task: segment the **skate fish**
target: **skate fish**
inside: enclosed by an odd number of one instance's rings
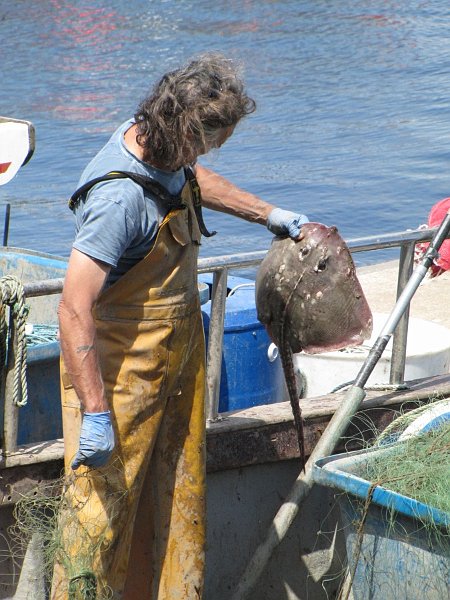
[[[303,428],[298,392],[293,363],[293,353],[304,352],[313,354],[357,346],[370,337],[372,330],[372,314],[355,273],[355,268],[349,249],[335,227],[328,227],[319,223],[308,223],[302,226],[300,238],[295,241],[288,237],[276,237],[258,270],[256,281],[256,304],[258,319],[264,324],[272,341],[278,346],[298,436],[301,460],[304,468],[305,454]]]

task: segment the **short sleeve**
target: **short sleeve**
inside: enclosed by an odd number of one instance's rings
[[[89,256],[116,268],[119,260],[136,237],[139,227],[137,220],[128,207],[99,192],[90,194],[87,202],[76,210],[77,231],[73,247]]]

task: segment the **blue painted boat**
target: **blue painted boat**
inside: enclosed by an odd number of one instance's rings
[[[28,401],[26,405],[20,408],[17,441],[19,445],[56,439],[62,437],[59,379],[59,343],[56,338],[52,341],[27,347],[27,373]],[[0,250],[0,277],[14,276],[24,285],[64,277],[67,266],[67,259],[49,254],[3,246]],[[59,295],[51,295],[26,299],[26,303],[29,308],[27,324],[42,324],[56,326]],[[3,421],[3,403],[0,403],[0,414]]]

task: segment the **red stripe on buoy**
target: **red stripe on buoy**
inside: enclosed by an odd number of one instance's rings
[[[7,162],[9,163],[0,163],[0,174],[2,174],[6,172],[11,164],[11,162]]]

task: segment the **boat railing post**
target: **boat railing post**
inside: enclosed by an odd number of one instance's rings
[[[2,374],[2,389],[1,400],[3,404],[3,441],[2,448],[3,456],[7,457],[17,449],[17,443],[19,412],[19,406],[15,403],[14,398],[15,361],[17,360],[17,349],[18,343],[16,326],[11,314],[11,310],[9,310],[8,342],[7,349],[7,355],[3,373]]]
[[[406,359],[410,304],[407,304],[396,328],[394,333],[391,359],[390,378],[390,384],[397,385],[404,383]],[[397,300],[398,300],[406,284],[409,280],[413,271],[414,263],[414,258],[415,242],[409,242],[401,245],[398,273],[397,290]]]
[[[214,272],[213,279],[211,306],[208,339],[207,364],[206,371],[206,416],[208,421],[213,421],[217,419],[218,415],[222,358],[222,352],[224,329],[225,313],[227,290],[227,283],[228,269],[225,267]]]

